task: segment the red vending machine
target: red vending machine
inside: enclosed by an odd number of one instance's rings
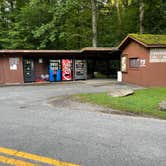
[[[73,67],[72,64],[72,60],[68,59],[62,59],[62,80],[65,80],[63,81],[68,80],[72,80],[73,79],[72,68]]]

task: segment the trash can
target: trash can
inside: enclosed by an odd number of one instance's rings
[[[122,82],[122,73],[123,72],[119,71],[117,73],[117,82]]]

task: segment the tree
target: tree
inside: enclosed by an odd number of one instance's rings
[[[78,49],[89,46],[93,46],[110,47],[118,45],[121,40],[129,33],[139,33],[166,34],[166,15],[165,11],[166,5],[166,0],[93,0],[89,1],[85,0],[76,0],[78,1],[69,0],[0,0],[0,49]]]
[[[96,4],[97,6],[96,1],[97,0],[91,0],[92,12],[92,45],[93,47],[97,47],[97,9]]]
[[[141,34],[144,33],[144,5],[145,7],[144,2],[143,0],[140,0],[139,5],[139,22],[140,26],[139,31]]]
[[[115,0],[115,5],[117,10],[117,14],[119,23],[120,26],[121,24],[121,17],[119,5],[119,0]]]

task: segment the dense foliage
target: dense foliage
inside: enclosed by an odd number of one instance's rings
[[[92,46],[92,14],[91,1],[85,0],[0,0],[0,49],[78,49],[89,46]],[[140,1],[144,3],[142,25],[145,33],[160,34],[166,34],[166,0],[95,0],[97,13],[97,40],[98,46],[110,47],[115,46],[129,33],[139,33],[140,21]]]

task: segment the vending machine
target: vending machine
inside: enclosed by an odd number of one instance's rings
[[[72,68],[73,68],[72,64],[72,60],[70,59],[62,59],[62,80],[66,81],[65,80],[67,81],[68,79],[68,81],[73,79],[73,75],[72,72],[73,72]]]
[[[59,60],[50,60],[49,69],[49,79],[51,82],[60,81],[61,81],[61,61]]]
[[[34,82],[35,80],[34,67],[34,63],[33,59],[27,58],[25,59],[23,59],[23,66],[24,76],[24,80],[25,84],[27,82]]]
[[[87,64],[86,66],[86,60],[75,60],[75,79],[77,80],[81,80],[82,78],[82,80],[87,78],[87,66],[86,68]]]

